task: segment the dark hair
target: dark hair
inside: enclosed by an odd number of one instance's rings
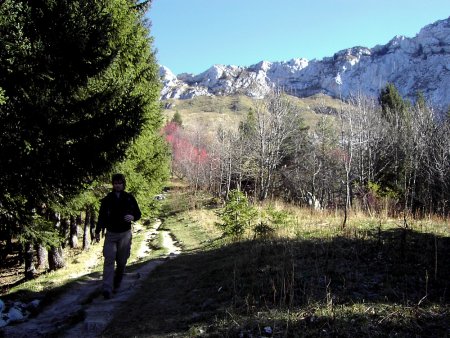
[[[121,181],[123,182],[124,186],[125,189],[126,183],[125,177],[124,175],[120,173],[117,173],[112,175],[111,183],[114,184],[114,182]]]

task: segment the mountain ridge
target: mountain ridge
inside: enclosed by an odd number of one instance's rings
[[[304,58],[295,58],[288,61],[280,61],[276,62],[262,61],[247,67],[217,64],[197,75],[185,73],[176,76],[166,66],[160,66],[160,74],[162,81],[161,99],[165,100],[170,98],[185,99],[203,95],[208,96],[242,94],[252,97],[261,98],[274,87],[281,87],[290,94],[299,97],[306,97],[320,93],[339,98],[347,98],[358,93],[376,97],[382,88],[388,83],[393,83],[404,98],[414,100],[418,92],[422,92],[431,105],[439,109],[447,109],[450,104],[450,45],[450,17],[423,27],[415,37],[394,36],[386,45],[377,45],[372,48],[357,46],[338,51],[332,56],[318,60],[314,59],[310,61]]]

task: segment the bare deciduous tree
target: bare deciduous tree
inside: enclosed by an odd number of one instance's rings
[[[280,89],[275,89],[256,105],[256,131],[257,139],[255,145],[256,152],[258,160],[258,198],[262,200],[266,199],[271,188],[273,187],[276,170],[288,153],[288,141],[295,136],[301,126],[301,120],[299,110],[287,97]]]

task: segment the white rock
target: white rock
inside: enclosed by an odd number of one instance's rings
[[[448,67],[450,56],[450,18],[433,23],[425,27],[413,38],[397,36],[384,45],[378,45],[372,48],[362,47],[354,47],[339,51],[331,57],[310,61],[300,58],[279,62],[262,61],[248,67],[216,65],[197,75],[183,74],[176,76],[165,67],[159,70],[164,76],[164,86],[161,92],[161,99],[175,98],[186,99],[202,95],[225,95],[239,93],[261,99],[273,86],[281,87],[293,95],[303,97],[319,93],[323,93],[336,97],[346,98],[358,92],[370,96],[377,96],[382,88],[388,83],[394,83],[404,98],[414,100],[418,91],[422,92],[430,104],[437,108],[447,109],[450,104],[450,75]]]
[[[15,307],[11,307],[8,313],[9,320],[12,322],[17,321],[18,321],[22,320],[24,317],[23,313],[18,309]]]
[[[40,301],[40,300],[35,299],[37,300],[34,300],[30,302],[26,305],[26,309],[35,309],[39,307]]]
[[[5,320],[4,318],[0,318],[0,327],[4,327],[4,326],[8,325],[9,321],[8,319]]]
[[[273,331],[271,327],[270,326],[266,326],[265,328],[264,326],[264,333],[268,334],[272,334]]]

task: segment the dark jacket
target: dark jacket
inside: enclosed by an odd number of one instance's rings
[[[95,232],[98,234],[105,228],[109,231],[119,233],[127,231],[131,229],[131,222],[127,222],[123,219],[125,215],[130,214],[134,216],[134,221],[141,219],[141,212],[135,198],[130,194],[122,190],[118,198],[115,192],[111,192],[102,199],[99,214],[98,220]]]

